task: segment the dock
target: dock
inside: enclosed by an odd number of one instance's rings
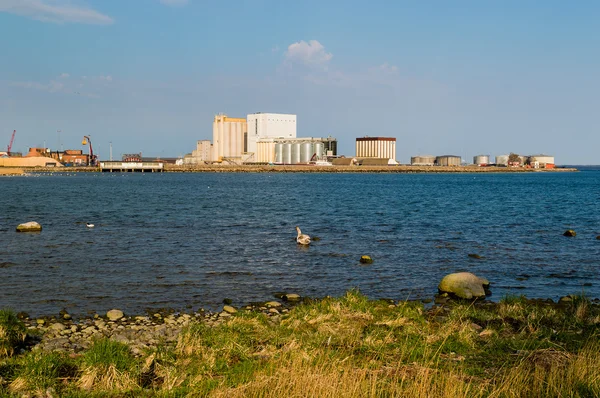
[[[100,161],[100,170],[103,172],[162,172],[164,171],[164,162],[132,162],[110,161]]]

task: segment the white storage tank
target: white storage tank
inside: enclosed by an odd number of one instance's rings
[[[436,157],[435,165],[439,166],[460,166],[462,161],[460,156],[448,155],[443,155],[445,156],[440,156]]]
[[[275,163],[280,164],[284,163],[283,162],[283,144],[280,143],[276,143],[275,146]]]
[[[473,164],[480,166],[487,166],[490,162],[490,156],[488,155],[478,155],[474,156]]]
[[[433,166],[435,163],[436,157],[431,155],[420,155],[422,156],[417,156],[411,157],[411,165],[420,166]]]
[[[314,153],[313,143],[311,142],[305,142],[301,144],[301,151],[300,153],[301,157],[300,162],[303,163],[308,163]]]
[[[293,143],[291,149],[291,164],[299,164],[301,161],[301,144],[299,143]]]
[[[283,145],[282,154],[282,163],[285,164],[291,164],[292,160],[291,152],[292,148],[292,144],[290,143],[285,143],[281,145]]]
[[[495,158],[496,167],[497,166],[507,166],[508,164],[508,160],[509,156],[507,155],[497,155]]]
[[[316,160],[322,159],[324,154],[324,143],[322,142],[318,142],[314,144],[314,151],[316,155]]]
[[[536,164],[541,168],[554,168],[555,166],[555,158],[552,156],[546,155],[540,154],[542,155],[533,155],[529,157],[529,163],[532,165]]]

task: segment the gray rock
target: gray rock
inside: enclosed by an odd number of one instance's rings
[[[64,324],[60,323],[54,323],[48,327],[52,330],[57,331],[62,331],[66,329],[66,327]]]
[[[42,230],[42,226],[38,223],[34,221],[30,221],[22,224],[20,224],[16,227],[16,231],[19,232],[39,232]]]
[[[237,311],[234,307],[229,305],[225,305],[222,310],[228,313],[231,314],[237,313]]]
[[[373,262],[372,258],[371,257],[367,255],[362,255],[360,259],[360,263],[365,264],[372,264]]]
[[[121,310],[115,309],[111,309],[113,310],[108,311],[106,315],[109,320],[112,321],[116,321],[122,318],[124,314],[123,313]]]
[[[464,272],[459,273],[455,273],[447,275],[443,278],[438,287],[439,291],[442,292],[450,293],[460,298],[469,299],[481,297],[485,297],[485,288],[489,287],[489,281],[486,279],[478,277],[472,273]]]

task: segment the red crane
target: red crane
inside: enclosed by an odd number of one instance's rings
[[[89,166],[96,166],[97,164],[97,158],[98,157],[93,154],[93,150],[91,140],[89,136],[84,136],[82,141],[82,145],[86,146],[89,142]]]
[[[8,156],[10,156],[16,132],[16,130],[13,130],[13,131],[10,142],[7,148],[7,152]]]

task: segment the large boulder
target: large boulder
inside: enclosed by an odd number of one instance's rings
[[[489,282],[486,278],[481,278],[469,272],[462,272],[460,273],[455,273],[447,275],[443,278],[438,287],[439,291],[451,294],[464,299],[469,299],[481,297],[485,297],[487,288],[489,287]]]
[[[19,232],[38,232],[42,230],[42,226],[38,223],[34,221],[33,221],[25,223],[21,224],[20,224],[16,227],[16,231]]]

